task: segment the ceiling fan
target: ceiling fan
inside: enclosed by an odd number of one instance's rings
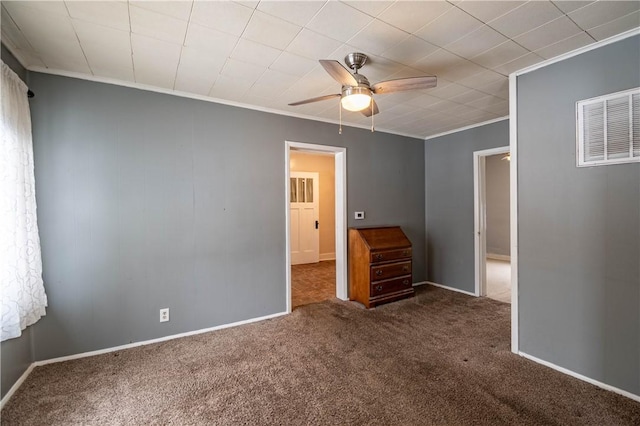
[[[438,79],[434,76],[426,76],[405,78],[383,81],[372,85],[364,75],[358,74],[358,70],[365,64],[368,58],[365,53],[350,53],[344,59],[346,65],[353,70],[353,74],[336,60],[318,60],[324,69],[338,82],[342,85],[341,93],[322,96],[291,103],[288,105],[293,106],[337,98],[341,98],[341,106],[350,111],[359,111],[368,118],[380,112],[373,98],[373,94],[383,94],[404,91],[425,89],[435,87]]]

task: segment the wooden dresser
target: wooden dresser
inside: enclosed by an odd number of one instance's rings
[[[405,298],[414,296],[414,290],[412,286],[412,248],[411,243],[399,226],[387,226],[383,227],[349,228],[349,265],[350,299],[360,302],[368,308]]]

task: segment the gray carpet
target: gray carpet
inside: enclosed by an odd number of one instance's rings
[[[640,404],[516,356],[509,351],[509,305],[488,299],[480,299],[425,286],[418,288],[417,297],[367,311],[352,303],[333,300],[301,307],[288,316],[262,322],[123,351],[36,368],[2,412],[2,425],[147,424],[205,424],[209,425],[260,424],[304,425],[308,424],[451,425],[640,425]]]

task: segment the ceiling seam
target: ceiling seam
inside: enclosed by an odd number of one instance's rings
[[[73,23],[73,19],[67,6],[66,1],[63,2],[63,3],[67,12],[68,13],[71,26],[73,29],[74,34],[86,63],[89,70],[92,75],[95,75],[89,62],[81,42],[74,24]]]
[[[191,0],[191,5],[186,27],[182,43],[180,49],[180,54],[178,58],[178,62],[174,78],[173,86],[172,86],[175,91],[176,89],[176,84],[181,61],[182,57],[182,53],[184,48],[186,45],[186,40],[189,29],[189,26],[191,22],[191,18],[193,10],[194,4],[193,0],[192,2]]]
[[[133,74],[134,82],[137,82],[136,70],[135,65],[135,61],[133,45],[132,40],[132,30],[131,21],[130,4],[130,0],[128,0],[127,3],[127,7],[129,23],[129,35],[130,49],[131,55],[130,53],[132,69]]]

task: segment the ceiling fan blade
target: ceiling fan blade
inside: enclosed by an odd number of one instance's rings
[[[288,104],[290,106],[296,106],[311,103],[330,99],[334,98],[338,97],[337,98],[341,97],[341,94],[333,94],[329,95],[326,95],[318,97],[308,99]]]
[[[378,107],[376,103],[372,97],[371,101],[371,105],[368,107],[360,111],[363,115],[367,117],[371,117],[371,116],[379,113],[379,111]]]
[[[383,94],[401,91],[425,89],[435,87],[437,84],[437,77],[433,76],[424,76],[422,77],[414,77],[391,80],[380,82],[373,85],[372,88],[373,92],[377,94]]]
[[[318,60],[323,67],[331,76],[333,78],[344,86],[357,86],[358,83],[354,76],[342,65],[338,61],[332,60]]]

